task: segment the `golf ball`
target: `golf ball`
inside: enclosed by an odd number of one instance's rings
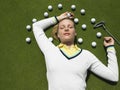
[[[49,11],[52,11],[53,8],[52,5],[49,5],[48,8]]]
[[[32,21],[34,23],[38,20],[35,18],[33,18]]]
[[[62,9],[62,4],[60,4],[62,3],[58,4],[58,9]]]
[[[72,15],[69,13],[67,13],[67,16],[70,17]]]
[[[52,37],[47,38],[50,39],[48,40],[52,42],[53,40],[53,38]]]
[[[83,43],[83,39],[82,38],[78,38],[78,43],[81,43],[79,44]]]
[[[74,18],[74,22],[77,24],[79,21],[79,19],[78,18]]]
[[[86,24],[82,24],[82,28],[84,31],[87,27]]]
[[[27,43],[30,43],[31,41],[30,37],[27,37],[26,40]]]
[[[91,22],[93,25],[96,21],[96,19],[95,18],[91,18]]]
[[[71,5],[71,9],[74,10],[76,9],[76,6],[75,5]]]
[[[92,47],[96,47],[97,43],[94,41],[91,43]]]
[[[80,12],[83,16],[85,13],[85,9],[81,9]]]
[[[96,36],[99,38],[103,35],[102,34],[101,32],[97,32]]]
[[[44,17],[48,18],[47,17],[49,16],[48,12],[44,12]]]
[[[27,25],[26,28],[29,32],[31,30],[31,26],[29,25]]]

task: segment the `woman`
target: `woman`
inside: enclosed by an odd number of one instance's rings
[[[108,61],[108,65],[106,66],[97,58],[92,53],[87,50],[81,49],[76,45],[75,40],[76,35],[75,26],[74,22],[72,20],[74,17],[75,16],[71,13],[66,12],[58,16],[48,18],[37,22],[33,24],[33,30],[37,43],[44,55],[47,69],[47,77],[49,90],[85,90],[86,88],[86,83],[87,71],[89,70],[96,74],[97,75],[105,79],[116,82],[118,81],[118,76],[119,78],[118,71],[118,65],[116,56],[116,52],[114,48],[114,42],[113,38],[109,37],[105,37],[104,40],[104,45],[106,48],[107,55]],[[58,28],[57,26],[56,37],[59,39],[60,43],[58,46],[56,46],[51,42],[49,41],[44,32],[44,30],[45,30],[51,26],[55,25],[57,24]]]

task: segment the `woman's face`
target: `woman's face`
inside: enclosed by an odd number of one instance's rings
[[[74,23],[74,22],[68,19],[66,19],[62,20],[60,23],[59,21],[58,32],[57,34],[59,39],[60,39],[61,43],[69,43],[67,42],[72,43],[74,43],[74,41],[76,34]]]

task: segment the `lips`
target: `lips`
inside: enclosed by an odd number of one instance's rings
[[[68,36],[71,34],[69,33],[65,33],[62,35]]]

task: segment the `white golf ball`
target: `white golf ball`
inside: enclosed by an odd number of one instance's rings
[[[102,34],[101,32],[97,32],[96,36],[99,38],[103,35]]]
[[[94,23],[96,22],[96,19],[95,18],[91,18],[91,23],[95,24]]]
[[[47,38],[50,39],[48,40],[52,42],[53,40],[53,38],[52,37]]]
[[[85,13],[85,9],[81,9],[80,11],[83,16]]]
[[[87,27],[87,25],[86,24],[82,24],[82,28],[84,31]]]
[[[49,16],[48,12],[44,12],[44,17],[48,18],[47,17]]]
[[[71,5],[71,9],[74,10],[76,9],[76,6],[75,5]]]
[[[29,25],[27,25],[26,28],[29,32],[31,30],[31,26]]]
[[[70,17],[72,15],[69,13],[67,13],[67,16]]]
[[[78,43],[81,43],[79,44],[83,43],[83,39],[82,38],[78,38]]]
[[[34,18],[32,20],[33,23],[37,22],[37,20],[38,19]]]
[[[63,7],[61,3],[59,4],[58,5],[58,9],[62,9],[62,7]]]
[[[74,18],[74,22],[77,24],[79,21],[79,19],[78,18]]]
[[[26,40],[27,43],[30,43],[31,41],[30,37],[27,37]]]
[[[96,47],[97,43],[94,41],[91,43],[92,47]]]
[[[53,8],[52,5],[49,5],[48,8],[49,11],[52,11]]]

